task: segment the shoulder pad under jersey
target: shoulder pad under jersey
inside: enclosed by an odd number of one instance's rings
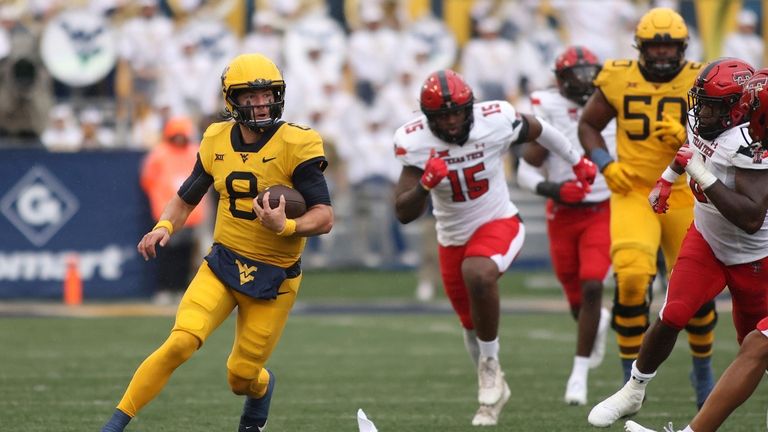
[[[221,133],[226,130],[228,130],[230,125],[235,123],[232,121],[221,121],[223,122],[218,122],[210,124],[205,131],[203,137],[208,138],[213,137]]]

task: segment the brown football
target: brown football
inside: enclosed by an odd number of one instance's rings
[[[273,185],[258,194],[257,199],[258,204],[263,207],[263,196],[266,191],[270,192],[269,200],[270,208],[275,208],[279,206],[280,195],[285,196],[285,209],[286,217],[291,219],[299,217],[306,213],[306,203],[302,195],[296,190],[290,187],[283,185]]]

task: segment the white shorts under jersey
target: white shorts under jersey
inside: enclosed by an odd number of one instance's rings
[[[557,89],[547,89],[531,93],[531,100],[534,114],[552,125],[565,135],[583,156],[584,151],[578,138],[578,121],[584,108],[561,95]],[[548,181],[558,183],[576,179],[571,165],[556,154],[550,152],[545,164],[541,167],[541,171]],[[601,202],[609,198],[610,192],[602,174],[598,173],[590,192],[582,201],[589,202]],[[602,132],[602,134],[610,154],[615,157],[616,123],[613,119]]]
[[[706,197],[697,185],[691,182],[696,202],[694,208],[694,222],[696,227],[710,246],[718,260],[727,265],[748,263],[768,256],[768,218],[764,222],[761,229],[752,235],[748,234],[726,219]],[[747,124],[727,130],[711,141],[703,139],[688,129],[688,136],[692,137],[691,146],[704,156],[706,168],[726,186],[731,189],[735,188],[735,176],[736,168],[762,170],[768,169],[768,161],[754,155],[750,144],[751,140],[747,131]]]
[[[487,101],[473,104],[474,122],[467,142],[462,145],[449,144],[435,137],[430,130],[425,116],[421,115],[398,129],[394,136],[396,156],[404,166],[412,166],[423,169],[433,148],[448,163],[449,175],[430,191],[435,214],[438,242],[443,246],[453,246],[465,244],[478,227],[492,220],[511,217],[518,213],[518,209],[510,200],[503,165],[503,157],[512,143],[518,140],[524,123],[520,116],[507,101]]]

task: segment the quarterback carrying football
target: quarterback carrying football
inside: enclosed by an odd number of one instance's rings
[[[138,251],[146,259],[156,257],[156,245],[164,246],[175,230],[180,228],[212,184],[219,195],[213,245],[183,297],[177,311],[175,323],[168,339],[140,365],[111,418],[103,428],[102,432],[121,432],[139,411],[159,394],[175,369],[188,360],[204,343],[210,334],[237,308],[235,341],[227,362],[227,380],[232,392],[246,397],[239,427],[239,432],[264,430],[275,385],[275,376],[265,366],[280,337],[297,295],[301,278],[300,258],[307,237],[328,233],[333,225],[333,213],[323,170],[327,164],[320,135],[311,129],[281,121],[285,90],[282,74],[272,61],[259,54],[245,54],[233,59],[221,76],[222,91],[230,120],[211,124],[205,132],[195,166],[190,176],[167,205],[159,223],[138,243]],[[255,202],[259,192],[278,184],[294,187],[305,198],[307,213],[294,219],[286,218],[284,195],[276,208]],[[262,197],[269,202],[269,191]]]

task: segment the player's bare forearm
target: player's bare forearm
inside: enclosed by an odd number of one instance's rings
[[[725,186],[722,182],[718,181],[704,191],[706,196],[725,218],[748,234],[753,234],[761,228],[765,220],[768,209],[768,191],[764,186],[768,179],[768,170],[750,170],[737,168],[735,178],[735,191]]]
[[[401,223],[406,224],[416,219],[422,215],[426,209],[426,198],[429,194],[429,192],[422,188],[421,185],[416,185],[413,189],[403,192],[397,196],[395,205],[396,209],[396,216]]]
[[[172,230],[162,226],[152,230],[144,235],[137,246],[137,250],[145,260],[157,257],[157,252],[156,247],[158,244],[163,248],[169,240],[172,233],[182,228],[195,206],[188,204],[175,194],[166,205],[160,217],[160,221],[169,221],[172,225]]]
[[[309,208],[305,214],[295,219],[296,221],[296,230],[295,235],[307,237],[315,236],[329,233],[333,227],[334,219],[334,214],[331,206],[323,204],[318,204]]]
[[[678,163],[675,159],[672,159],[672,160],[669,165],[669,168],[679,175],[681,175],[685,172],[685,168]]]
[[[579,140],[587,156],[591,155],[591,150],[599,148],[606,150],[607,148],[605,141],[601,133],[612,119],[616,116],[616,112],[599,89],[595,91],[586,104],[578,123],[578,134]]]
[[[526,143],[522,153],[524,160],[529,164],[534,167],[541,167],[549,154],[548,150],[540,144],[535,141]]]
[[[599,148],[607,151],[607,146],[600,130],[588,123],[579,122],[578,131],[579,140],[584,150],[586,155],[590,155],[593,150]]]
[[[427,198],[430,193],[419,184],[423,171],[414,167],[404,167],[395,190],[395,210],[397,219],[402,223],[406,224],[416,219],[422,215],[426,209]]]
[[[174,232],[180,230],[184,225],[187,219],[196,206],[187,203],[177,195],[174,195],[166,205],[159,220],[168,220],[173,224]]]

